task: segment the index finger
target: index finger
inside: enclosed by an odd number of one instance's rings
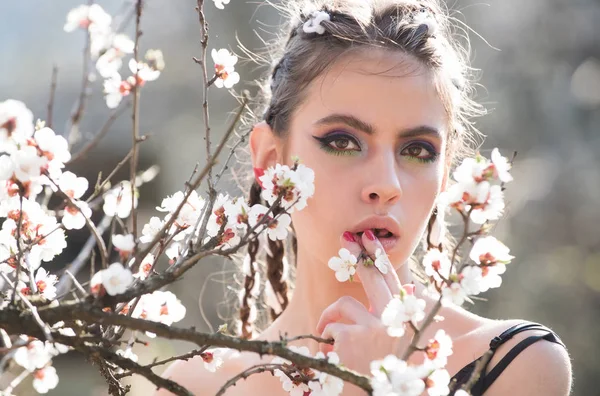
[[[369,311],[376,315],[379,318],[385,307],[393,297],[392,293],[381,272],[374,267],[365,267],[362,260],[357,263],[357,273],[366,295],[370,303],[370,307]],[[351,242],[341,237],[342,246],[350,251],[350,252],[358,258],[361,252],[361,247],[358,242]],[[354,235],[356,240],[357,235]]]
[[[400,295],[401,283],[397,273],[390,261],[383,247],[377,237],[373,235],[375,239],[373,240],[369,239],[365,232],[363,235],[361,240],[366,251],[374,257],[378,248],[381,250],[381,254],[384,254],[387,262],[386,264],[387,270],[382,275],[388,286],[393,296],[394,295]]]

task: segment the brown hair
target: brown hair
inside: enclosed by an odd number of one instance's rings
[[[287,34],[274,42],[270,51],[276,61],[273,65],[268,76],[261,84],[261,92],[259,96],[258,111],[277,136],[285,138],[295,109],[305,100],[305,92],[310,83],[329,69],[335,61],[346,55],[375,48],[391,51],[398,51],[412,56],[422,66],[433,73],[437,91],[444,105],[448,117],[447,158],[450,167],[466,156],[473,155],[476,138],[482,136],[473,126],[473,116],[484,114],[484,110],[472,98],[474,90],[474,71],[468,63],[469,46],[466,32],[437,0],[290,0],[274,6],[289,18],[284,30]],[[266,252],[266,270],[267,278],[282,310],[286,308],[288,301],[288,283],[281,280],[285,244],[281,241],[268,241]],[[251,337],[252,327],[248,320],[248,297],[253,285],[249,273],[246,277],[240,315],[242,336]],[[312,32],[308,33],[302,28],[316,10],[329,13],[329,19],[321,22],[325,33]],[[262,203],[258,184],[254,181],[250,189],[248,204]],[[248,248],[252,266],[257,259],[258,241],[254,241]],[[292,234],[292,245],[295,257],[297,240]],[[275,319],[280,313],[271,309],[271,319]],[[453,242],[448,238],[442,245],[449,247]],[[434,210],[428,230],[435,218]]]

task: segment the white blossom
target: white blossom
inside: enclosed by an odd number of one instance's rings
[[[226,87],[224,88],[230,88],[240,81],[240,75],[236,72],[234,67],[238,60],[237,56],[231,53],[226,49],[223,48],[218,50],[212,48],[211,56],[215,65],[215,74],[217,78],[214,83],[218,88]]]
[[[344,387],[344,380],[329,374],[321,372],[315,370],[317,381],[310,381],[308,385],[311,390],[311,396],[336,396],[341,395]],[[328,363],[338,365],[340,364],[340,359],[336,352],[331,351],[327,353],[327,359]],[[315,356],[315,358],[325,358],[325,356],[322,352],[318,352]]]
[[[133,275],[136,278],[143,280],[147,278],[149,276],[150,272],[155,260],[155,256],[153,254],[149,253],[141,262],[137,273]],[[136,259],[132,259],[129,265],[130,267]]]
[[[175,222],[177,226],[184,227],[195,226],[198,220],[202,214],[202,210],[205,204],[205,200],[194,191],[192,191],[182,207]],[[164,212],[168,212],[169,216],[173,214],[184,199],[185,195],[183,192],[179,191],[163,200],[160,207],[155,208],[159,211]]]
[[[221,367],[224,362],[223,356],[227,353],[225,348],[213,348],[207,350],[201,354],[203,361],[205,369],[210,372],[214,372]]]
[[[302,210],[307,204],[307,199],[311,197],[314,193],[314,171],[302,164],[298,165],[296,171],[292,170],[286,165],[276,164],[276,167],[269,167],[259,179],[263,188],[261,196],[272,206],[281,192],[283,194],[281,202],[281,206],[290,213],[296,210]]]
[[[338,253],[339,257],[335,256],[331,258],[328,262],[328,267],[335,272],[336,279],[340,282],[344,282],[348,280],[352,280],[353,275],[356,273],[357,259],[349,250],[345,248],[341,248]]]
[[[493,265],[497,263],[507,264],[515,257],[509,254],[509,248],[493,236],[478,238],[470,252],[469,257],[475,262],[481,265]]]
[[[17,145],[23,144],[32,136],[34,131],[33,122],[33,113],[27,108],[23,102],[11,99],[0,102],[0,153],[3,152],[11,153],[17,150]]]
[[[408,365],[406,362],[393,355],[388,355],[382,360],[378,360],[372,361],[370,366],[372,375],[371,382],[374,396],[420,396],[425,390],[425,384],[421,377],[421,373],[419,369]]]
[[[50,273],[43,268],[39,268],[37,271],[34,279],[39,293],[43,295],[46,299],[51,300],[55,299],[57,291],[55,285],[58,281],[58,279],[56,275]]]
[[[450,260],[445,252],[441,252],[438,248],[434,248],[427,251],[427,252],[424,256],[422,261],[425,272],[428,276],[432,277],[438,282],[442,281],[442,277],[446,279],[450,276],[451,263]]]
[[[36,369],[43,368],[51,359],[56,352],[50,345],[39,340],[35,339],[24,346],[16,349],[13,359],[19,365],[31,372],[35,371]],[[27,341],[28,337],[24,336],[20,336],[20,341]]]
[[[70,160],[71,156],[67,140],[62,135],[56,135],[54,131],[47,127],[45,127],[35,132],[34,137],[38,147],[48,159],[51,163],[54,162],[58,168],[62,168],[66,162]]]
[[[132,85],[127,81],[123,81],[119,73],[115,72],[109,76],[103,83],[105,98],[106,103],[108,108],[113,109],[118,107],[123,97],[129,95],[132,89]]]
[[[56,370],[53,366],[47,366],[37,370],[33,374],[33,386],[36,391],[41,394],[45,394],[50,390],[56,388],[59,381],[58,376]]]
[[[107,293],[112,296],[113,295],[124,293],[133,282],[133,277],[131,272],[128,268],[124,268],[121,263],[116,262],[112,264],[106,269],[100,271],[102,284]]]
[[[136,84],[141,85],[148,81],[153,81],[157,79],[160,75],[161,71],[159,70],[153,69],[150,65],[145,62],[136,62],[136,60],[132,58],[129,62],[129,69],[135,76],[137,71],[137,76],[138,80]]]
[[[400,337],[404,335],[405,331],[405,326],[407,322],[411,322],[415,325],[425,317],[425,313],[424,311],[426,303],[424,299],[419,299],[414,295],[403,294],[403,295],[394,297],[393,299],[389,301],[381,315],[381,321],[387,328],[388,335],[392,337]]]
[[[306,33],[316,33],[321,34],[325,33],[325,28],[320,24],[324,21],[330,21],[330,16],[327,12],[323,11],[317,11],[312,13],[308,20],[303,24],[303,31]]]
[[[122,57],[121,53],[117,49],[113,48],[109,48],[100,56],[96,62],[96,69],[103,78],[109,78],[120,70],[123,64]]]
[[[445,396],[450,393],[449,386],[450,380],[450,376],[447,370],[442,368],[438,368],[429,375],[426,380],[427,392],[429,396]]]
[[[32,146],[24,146],[10,155],[14,166],[14,176],[20,181],[24,183],[29,181],[34,178],[39,177],[41,173],[41,168],[47,165],[48,161],[45,157],[40,157],[36,148]]]
[[[470,217],[473,222],[477,224],[482,224],[489,220],[497,220],[502,215],[505,206],[504,199],[504,195],[500,186],[498,185],[490,185],[489,182],[483,182],[479,184],[478,193],[479,198],[478,199],[479,205],[475,205],[475,207],[472,211]]]
[[[461,270],[461,277],[460,284],[464,291],[468,295],[476,295],[482,292],[483,277],[483,272],[481,267],[477,266],[467,266]]]
[[[451,337],[450,338],[442,328],[436,332],[433,339],[429,340],[429,341],[425,349],[426,358],[431,361],[435,368],[440,368],[446,366],[448,356],[453,355],[453,349],[452,351],[453,343]]]
[[[86,218],[90,218],[92,214],[92,211],[88,204],[84,201],[75,201],[74,203],[75,205],[68,204],[65,208],[61,222],[62,222],[66,229],[72,230],[75,229],[80,229],[84,227],[86,223]]]
[[[129,254],[134,250],[135,246],[135,242],[133,234],[121,235],[122,234],[117,234],[112,236],[112,240],[114,247],[118,250],[123,254]]]
[[[77,199],[81,198],[88,188],[89,184],[88,180],[83,177],[77,177],[73,172],[67,171],[62,173],[58,181],[58,188],[71,198],[73,199]]]
[[[64,29],[66,32],[70,32],[78,28],[89,29],[93,27],[97,29],[102,28],[107,28],[112,23],[112,17],[104,11],[100,5],[96,4],[90,5],[81,5],[69,11],[66,24],[64,25]]]
[[[103,210],[107,216],[117,216],[124,219],[130,215],[132,207],[132,194],[131,183],[128,181],[122,181],[118,187],[114,187],[104,194],[104,201]],[[138,201],[137,196],[137,191],[136,189],[133,202],[136,208]]]
[[[229,4],[230,0],[213,0],[215,4],[215,6],[219,9],[224,9],[224,4]]]
[[[158,217],[154,216],[150,220],[147,224],[145,224],[142,230],[142,236],[138,239],[142,243],[148,243],[152,241],[156,235],[162,228],[164,224]]]
[[[288,232],[288,228],[291,223],[291,218],[288,214],[284,213],[278,215],[277,218],[273,218],[271,215],[266,215],[268,208],[264,205],[256,204],[250,208],[249,217],[249,223],[252,228],[257,225],[265,215],[267,216],[267,218],[256,230],[256,232],[260,232],[266,228],[266,233],[271,240],[284,240],[287,236]]]
[[[509,172],[511,168],[511,164],[509,163],[507,158],[502,156],[497,148],[494,148],[491,155],[491,159],[495,169],[495,176],[501,181],[505,183],[512,181],[513,179]]]
[[[131,347],[127,347],[124,351],[120,349],[115,352],[116,354],[128,359],[129,359],[135,362],[138,362],[138,357],[133,351]]]
[[[389,258],[383,249],[379,248],[377,248],[375,254],[376,258],[374,262],[375,267],[379,269],[379,271],[383,274],[387,274],[388,270],[392,268],[391,262],[390,262]]]
[[[282,371],[278,369],[274,369],[274,375],[280,379],[282,386],[285,391],[289,392],[291,396],[303,396],[305,392],[309,392],[310,390],[309,386],[302,382],[296,383],[291,379]],[[311,356],[307,346],[299,347],[290,345],[292,346],[287,347],[292,351],[305,356]],[[270,362],[273,364],[284,364],[288,365],[293,364],[287,360],[280,357],[276,357]]]

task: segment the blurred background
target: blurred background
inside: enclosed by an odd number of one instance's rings
[[[516,181],[507,188],[507,214],[493,234],[506,243],[516,258],[503,278],[503,286],[481,296],[489,299],[478,303],[470,310],[492,319],[522,318],[543,323],[557,332],[569,349],[574,363],[574,395],[598,395],[596,376],[600,369],[600,100],[600,2],[594,0],[489,0],[456,0],[449,4],[484,40],[471,32],[473,66],[482,70],[478,98],[491,112],[476,124],[487,137],[483,150],[488,153],[496,146],[507,155],[516,150],[518,155],[513,172]],[[201,70],[191,58],[200,55],[200,30],[194,0],[163,1],[148,0],[142,20],[141,54],[152,47],[163,50],[166,67],[160,78],[142,88],[140,134],[152,135],[142,146],[140,168],[158,164],[161,172],[153,182],[142,186],[139,224],[146,223],[163,197],[182,189],[196,163],[204,161]],[[53,125],[57,133],[64,130],[81,87],[84,32],[64,33],[63,28],[68,11],[82,1],[64,0],[48,2],[0,1],[0,102],[10,98],[24,101],[36,116],[45,120],[53,65],[59,67]],[[171,287],[188,309],[185,320],[177,324],[210,331],[234,314],[228,307],[235,299],[230,286],[235,285],[231,265],[221,259],[204,262]],[[208,0],[205,11],[210,25],[209,49],[226,47],[242,56],[236,38],[250,51],[261,51],[264,40],[272,39],[282,19],[273,8],[258,1],[233,0],[220,11]],[[105,175],[127,154],[131,146],[131,117],[129,112],[120,117],[100,144],[70,170],[95,182],[99,170]],[[61,382],[49,395],[105,395],[107,387],[95,368],[73,352],[54,360]],[[74,153],[94,136],[110,115],[101,94],[101,77],[97,77],[81,125],[82,141],[75,146]],[[238,101],[226,90],[210,89],[210,122],[216,137],[223,133]],[[156,339],[150,347],[133,348],[142,363],[190,350],[194,346]],[[236,68],[243,79],[234,90],[248,89],[254,96],[256,87],[248,82],[263,75],[266,69],[241,59]],[[69,232],[70,248],[59,257],[57,267],[72,259],[88,236],[86,232]],[[132,3],[119,0],[106,0],[98,3],[118,20],[126,19]],[[132,379],[132,395],[147,395],[154,387],[143,378]],[[221,187],[234,195],[239,195],[234,177],[229,176]],[[34,394],[28,379],[15,390],[20,395]],[[133,22],[125,30],[133,39]],[[117,177],[128,178],[127,166]],[[201,307],[210,325],[202,318]]]

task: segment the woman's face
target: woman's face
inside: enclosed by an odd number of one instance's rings
[[[406,261],[415,249],[424,231],[438,193],[442,190],[446,174],[445,155],[447,117],[442,103],[435,91],[432,76],[407,55],[371,51],[366,55],[344,58],[309,86],[306,99],[294,112],[288,136],[281,151],[281,161],[290,164],[294,155],[315,172],[315,193],[304,210],[293,213],[292,218],[298,241],[299,253],[317,260],[327,260],[338,253],[340,246],[340,236],[346,231],[361,231],[365,228],[359,224],[369,217],[375,216],[398,226],[396,235],[385,242],[384,246],[393,264],[398,267]]]

